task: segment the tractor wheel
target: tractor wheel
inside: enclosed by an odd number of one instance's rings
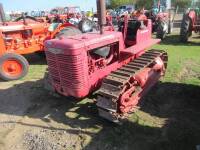
[[[14,53],[7,53],[0,57],[0,77],[4,80],[8,81],[15,80],[22,78],[28,73],[29,65],[28,61],[22,56]]]
[[[78,26],[79,28],[83,33],[92,32],[93,28],[93,22],[91,20],[87,19],[84,19],[80,21]]]
[[[189,37],[192,35],[191,25],[191,21],[187,15],[185,15],[182,21],[180,33],[180,41],[183,42],[187,42]]]
[[[161,20],[158,24],[157,28],[157,32],[156,37],[162,40],[164,39],[167,33],[168,29],[168,24],[166,22],[162,21]]]
[[[58,33],[56,34],[55,38],[60,38],[62,36],[66,37],[70,36],[79,35],[77,34],[82,34],[82,32],[78,29],[77,28],[72,26],[69,26],[63,29]]]

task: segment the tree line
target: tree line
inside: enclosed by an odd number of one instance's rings
[[[110,0],[110,6],[109,4],[108,8],[116,8],[122,5],[128,5],[135,4],[138,8],[145,7],[146,9],[150,9],[153,4],[153,0]],[[187,7],[191,2],[191,0],[172,0],[172,4],[174,7],[178,6],[184,8],[182,7]]]

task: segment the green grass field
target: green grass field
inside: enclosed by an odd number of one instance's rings
[[[113,150],[182,150],[195,150],[196,145],[200,144],[200,38],[195,37],[187,44],[179,43],[178,36],[174,35],[171,35],[158,45],[153,48],[167,50],[169,57],[169,61],[166,75],[149,93],[143,100],[140,107],[142,107],[135,114],[131,115],[130,119],[121,126],[114,125],[103,120],[98,117],[95,105],[91,101],[90,99],[86,99],[76,104],[76,109],[72,110],[68,109],[74,104],[70,102],[60,108],[66,108],[62,111],[67,114],[68,119],[57,116],[59,121],[69,126],[81,128],[81,134],[82,136],[80,140],[84,140],[82,147],[86,149]],[[44,61],[31,61],[30,71],[28,76],[20,81],[22,82],[38,80],[42,78],[46,69],[46,65]],[[73,119],[72,115],[82,116],[77,119]],[[43,89],[41,86],[39,90]]]
[[[155,46],[155,48],[162,49],[166,50],[168,52],[169,58],[168,68],[167,73],[163,81],[168,82],[173,82],[184,83],[189,84],[200,85],[200,79],[199,81],[200,73],[200,41],[197,37],[190,40],[187,44],[178,42],[180,41],[177,35],[171,35],[164,41],[159,45]]]

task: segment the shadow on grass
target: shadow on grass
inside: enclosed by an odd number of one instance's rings
[[[182,46],[200,46],[200,39],[198,36],[192,37],[190,38],[188,42],[185,43],[181,42],[180,41],[180,36],[178,35],[169,35],[159,44],[162,45],[167,45]],[[197,40],[198,38],[199,40]],[[194,39],[196,40],[193,40]]]
[[[42,51],[41,53],[36,53],[25,55],[23,56],[26,58],[30,65],[46,65],[47,64],[46,60],[45,55]]]
[[[193,39],[200,39],[200,36],[195,36],[197,37],[193,37]]]
[[[46,122],[54,121],[60,123],[70,126],[70,129],[64,129],[52,127],[46,127],[35,124],[29,124],[21,122],[1,122],[4,123],[15,123],[27,126],[37,127],[56,131],[61,130],[73,135],[83,134],[91,137],[91,140],[88,145],[81,147],[85,150],[97,149],[110,150],[155,150],[195,150],[195,146],[200,143],[200,87],[198,86],[174,83],[158,83],[142,101],[141,110],[142,111],[158,118],[167,118],[167,121],[162,128],[144,125],[139,124],[139,119],[134,122],[130,120],[125,122],[123,125],[119,126],[106,121],[98,116],[97,109],[94,103],[90,100],[86,100],[80,102],[72,98],[64,97],[57,97],[53,96],[47,91],[43,90],[43,81],[40,80],[36,82],[28,82],[20,84],[5,90],[0,90],[1,99],[0,113],[5,114],[11,114],[17,116],[27,116],[31,118],[35,118],[40,119]],[[100,128],[99,132],[93,132],[87,131],[92,128],[96,129]],[[90,99],[96,98],[95,96],[91,96]]]

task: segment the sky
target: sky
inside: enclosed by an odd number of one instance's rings
[[[68,6],[80,6],[81,8],[81,10],[92,10],[92,8],[96,9],[96,0],[0,0],[0,3],[2,3],[5,11],[7,12],[10,11],[24,11],[41,10],[49,10],[52,8],[59,6],[63,7]]]

